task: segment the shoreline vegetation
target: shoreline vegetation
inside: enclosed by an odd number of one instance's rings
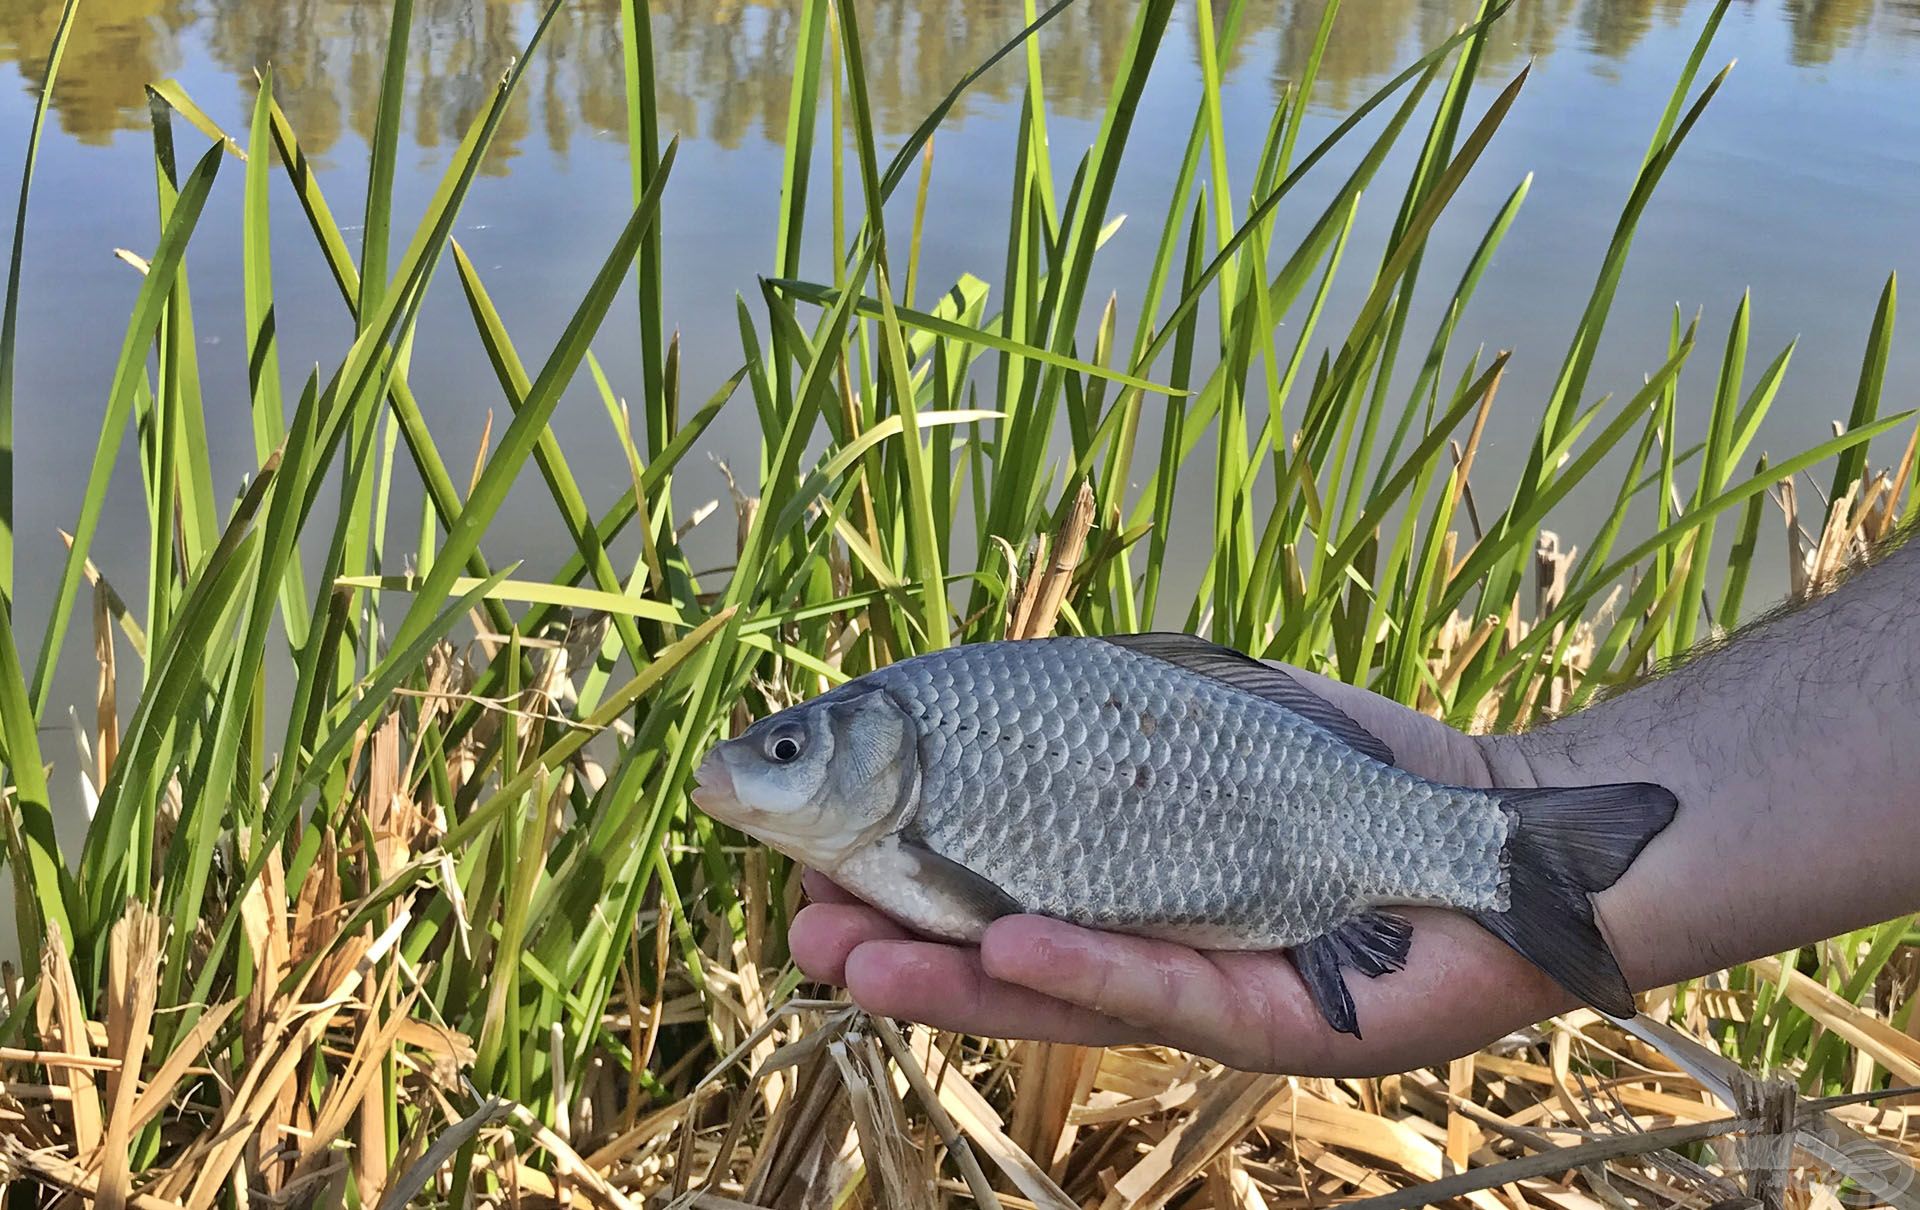
[[[151,86],[160,239],[131,260],[142,276],[76,512],[45,635],[13,630],[14,341],[42,95],[25,164],[0,343],[0,748],[6,779],[0,822],[24,961],[0,990],[0,1173],[31,1203],[68,1191],[100,1206],[393,1205],[1188,1207],[1469,1204],[1488,1210],[1603,1205],[1913,1203],[1920,938],[1907,918],[1647,996],[1633,1028],[1577,1012],[1439,1069],[1342,1082],[1245,1074],[1149,1046],[1097,1050],[939,1035],[807,997],[782,942],[800,890],[786,863],[690,809],[690,768],[711,740],[758,714],[915,651],[1011,635],[1182,628],[1364,685],[1470,728],[1510,728],[1572,708],[1737,623],[1755,602],[1814,594],[1914,512],[1914,414],[1881,409],[1898,292],[1891,277],[1869,316],[1851,406],[1828,441],[1780,455],[1756,444],[1794,349],[1748,349],[1749,300],[1713,320],[1672,315],[1669,356],[1617,395],[1589,379],[1639,217],[1728,74],[1709,67],[1720,2],[1657,119],[1637,179],[1619,182],[1619,219],[1509,498],[1472,490],[1479,441],[1498,394],[1507,355],[1452,339],[1530,186],[1523,176],[1493,213],[1462,213],[1454,198],[1525,93],[1526,69],[1482,77],[1480,52],[1508,16],[1494,3],[1310,142],[1302,118],[1341,6],[1329,4],[1300,77],[1283,88],[1250,179],[1229,175],[1218,70],[1240,32],[1246,0],[1194,6],[1203,92],[1183,153],[1168,175],[1155,258],[1124,304],[1089,297],[1089,267],[1119,220],[1107,206],[1175,0],[1141,3],[1090,147],[1051,144],[1034,31],[1061,10],[1028,3],[1029,28],[994,54],[1026,72],[1003,260],[952,283],[919,279],[934,133],[976,70],[889,156],[877,144],[854,5],[797,0],[778,242],[764,278],[738,300],[740,368],[723,382],[684,384],[662,301],[660,228],[677,150],[655,106],[646,0],[622,3],[631,214],[551,349],[517,347],[453,224],[556,9],[503,73],[412,228],[391,207],[412,1],[393,5],[364,197],[328,197],[264,71],[249,129],[223,132],[175,82]],[[454,277],[506,404],[480,435],[430,432],[408,378],[412,330],[430,277]],[[192,242],[235,238],[243,245],[247,400],[204,396],[184,252]],[[736,468],[732,567],[696,568],[681,543],[692,500],[675,471],[723,409],[758,421],[760,465]],[[274,327],[274,256],[311,240],[331,269],[354,336],[323,366],[282,366]],[[548,419],[574,381],[592,381],[631,473],[612,503],[575,480]],[[572,557],[550,581],[528,579],[484,540],[512,485],[537,475]],[[145,595],[123,597],[89,555],[126,444],[147,499]],[[1485,232],[1433,326],[1410,307],[1429,232],[1444,218]],[[90,626],[99,693],[72,754],[48,702],[69,627]],[[243,485],[213,481],[206,432],[247,407],[258,461]],[[1161,591],[1172,529],[1192,509],[1211,545],[1196,597]],[[77,758],[90,813],[81,845],[61,849],[47,769],[73,777]],[[1275,225],[1308,175],[1336,186],[1292,245]],[[1361,191],[1401,199],[1382,247],[1352,241]],[[612,383],[590,351],[596,339],[638,343],[638,379]],[[1562,540],[1576,487],[1608,501],[1580,549]],[[830,211],[830,277],[806,278],[801,233]],[[214,189],[242,191],[237,234],[197,225]],[[1756,549],[1784,538],[1790,583],[1751,582]],[[1352,315],[1326,305],[1336,272],[1372,283]],[[47,90],[85,2],[69,1],[48,62]],[[303,223],[269,231],[269,195],[297,197]],[[425,498],[418,517],[388,507],[409,476]],[[1407,176],[1385,174],[1393,147],[1415,150]],[[1682,409],[1705,436],[1681,445]]]

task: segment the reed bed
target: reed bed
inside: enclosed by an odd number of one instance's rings
[[[1589,382],[1637,222],[1727,73],[1702,78],[1723,2],[1673,87],[1546,399],[1501,398],[1507,354],[1460,347],[1453,334],[1528,192],[1523,178],[1493,214],[1463,214],[1456,198],[1527,79],[1478,79],[1505,8],[1493,3],[1312,143],[1304,105],[1340,7],[1328,5],[1313,57],[1273,114],[1251,179],[1232,179],[1218,76],[1242,3],[1187,10],[1205,85],[1159,221],[1156,258],[1125,304],[1088,295],[1114,183],[1175,3],[1142,3],[1095,140],[1070,164],[1048,134],[1038,5],[994,60],[1025,76],[1004,261],[948,284],[919,278],[935,131],[970,75],[889,158],[876,146],[855,3],[801,0],[775,255],[754,296],[738,298],[741,367],[724,382],[686,388],[664,308],[659,225],[677,148],[658,127],[646,0],[623,2],[633,208],[554,346],[518,348],[453,225],[552,9],[472,124],[411,233],[390,205],[412,5],[396,3],[356,249],[263,74],[249,130],[226,133],[173,81],[152,85],[159,241],[125,259],[143,275],[39,647],[16,636],[11,480],[0,515],[0,818],[23,955],[0,989],[0,1170],[20,1203],[174,1206],[1235,1207],[1916,1204],[1920,943],[1904,919],[1648,996],[1630,1026],[1576,1012],[1439,1069],[1339,1082],[1247,1074],[1151,1046],[1098,1050],[959,1037],[865,1016],[793,971],[783,941],[801,889],[784,861],[690,810],[684,792],[696,756],[749,717],[915,651],[1014,634],[1183,627],[1374,689],[1468,728],[1511,728],[1579,705],[1736,624],[1750,598],[1814,595],[1914,512],[1913,414],[1880,411],[1897,298],[1890,278],[1873,314],[1851,408],[1828,441],[1779,457],[1755,444],[1793,353],[1748,366],[1749,299],[1686,385],[1702,322],[1672,316],[1669,356],[1616,400]],[[218,178],[241,175],[247,399],[205,394],[184,255]],[[432,433],[408,351],[428,281],[453,276],[504,402],[485,433]],[[289,375],[276,348],[273,257],[286,240],[313,241],[330,267],[354,332],[332,364]],[[518,576],[483,539],[531,462],[570,556],[553,576]],[[631,474],[617,486],[577,481],[549,419],[573,381],[591,379]],[[128,432],[147,503],[147,566],[96,566],[91,551]],[[761,432],[760,458],[718,504],[690,497],[685,460],[722,413]],[[1484,232],[1435,319],[1411,303],[1431,231],[1444,219]],[[69,626],[90,624],[97,677],[92,719],[56,727],[52,684]],[[1491,490],[1480,443],[1495,406],[1534,424],[1529,454]],[[242,484],[216,484],[205,434],[246,409],[257,458]],[[0,440],[11,463],[15,319],[24,287],[17,235],[0,338]],[[1193,513],[1206,547],[1198,592],[1164,583],[1175,526]],[[48,768],[84,783],[85,843],[62,849]],[[712,572],[690,557],[688,526],[731,516],[730,566]],[[1361,194],[1400,199],[1382,247],[1355,246]],[[613,382],[590,351],[598,339],[639,348],[636,380]],[[1752,584],[1757,549],[1786,534],[1790,583]],[[272,191],[298,199],[304,231],[269,231]],[[1367,287],[1349,314],[1327,301],[1341,271]],[[1601,513],[1574,518],[1567,497],[1606,483]],[[391,508],[401,480],[420,485],[418,517]],[[638,314],[610,317],[631,278]]]

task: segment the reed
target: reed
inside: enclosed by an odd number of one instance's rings
[[[1576,1012],[1448,1067],[1359,1082],[1250,1076],[1149,1046],[1099,1051],[938,1035],[808,996],[783,949],[800,890],[785,861],[692,811],[685,794],[697,754],[744,719],[920,650],[1004,636],[1182,627],[1374,689],[1467,727],[1510,727],[1580,703],[1739,620],[1750,597],[1814,594],[1914,508],[1913,413],[1881,414],[1896,285],[1879,299],[1850,413],[1831,439],[1782,457],[1755,451],[1794,350],[1748,366],[1749,300],[1690,376],[1704,321],[1674,316],[1670,355],[1616,400],[1590,380],[1637,224],[1727,73],[1703,74],[1723,0],[1670,94],[1601,263],[1510,492],[1496,498],[1473,473],[1507,359],[1455,337],[1530,184],[1484,215],[1457,200],[1527,81],[1480,79],[1480,49],[1504,19],[1498,3],[1393,78],[1318,142],[1303,120],[1339,5],[1269,124],[1252,176],[1232,179],[1218,67],[1238,34],[1245,0],[1194,8],[1203,85],[1145,274],[1121,301],[1089,294],[1114,189],[1141,107],[1174,0],[1141,3],[1094,140],[1070,154],[1048,132],[1037,3],[995,58],[1025,69],[1003,261],[949,284],[920,277],[934,133],[974,72],[889,156],[870,120],[857,4],[800,0],[777,248],[756,294],[738,298],[740,367],[723,382],[684,385],[665,313],[658,216],[671,201],[676,144],[660,141],[646,0],[622,0],[632,181],[629,217],[552,348],[518,347],[452,230],[553,10],[502,76],[410,230],[392,210],[392,180],[411,4],[396,4],[356,248],[263,75],[249,130],[222,132],[176,82],[152,86],[160,240],[132,259],[142,273],[44,635],[14,633],[11,480],[0,494],[0,816],[25,968],[7,980],[0,1036],[0,1173],[109,1206],[581,1202],[602,1206],[1265,1206],[1458,1198],[1480,1207],[1717,1200],[1751,1189],[1724,1137],[1755,1117],[1789,1120],[1820,1179],[1885,1196],[1914,1148],[1913,1098],[1859,1099],[1920,1082],[1920,948],[1908,919],[1647,996],[1644,1032]],[[214,188],[239,188],[254,470],[241,485],[214,481],[185,255]],[[407,356],[429,278],[454,275],[504,402],[485,434],[430,431]],[[710,572],[688,556],[686,456],[721,415],[761,432],[760,459],[735,497],[732,565]],[[310,240],[327,261],[353,329],[330,363],[289,377],[276,348],[274,254]],[[577,481],[549,419],[585,367],[631,472],[619,489]],[[487,530],[531,465],[571,556],[551,579],[523,577]],[[147,568],[97,568],[89,557],[128,432],[147,500]],[[90,616],[99,694],[75,754],[49,751],[52,683],[68,627]],[[1442,218],[1485,230],[1430,331],[1409,304]],[[0,460],[11,460],[13,347],[32,156],[27,157],[0,345]],[[91,814],[78,852],[61,850],[46,770],[78,760]],[[1166,579],[1172,535],[1196,501],[1206,543],[1196,594]],[[637,321],[641,379],[613,383],[590,352]],[[1756,550],[1779,539],[1766,496],[1784,508],[1792,582],[1754,584]],[[1400,199],[1384,244],[1355,247],[1361,192]],[[1290,242],[1275,220],[1338,163],[1352,164]],[[1569,495],[1609,484],[1585,550],[1566,546]],[[824,197],[860,200],[832,218],[829,256],[802,255]],[[269,231],[273,191],[298,198],[304,229]],[[1365,286],[1350,315],[1328,303],[1337,274]],[[389,509],[403,478],[422,489],[417,519]],[[1678,449],[1681,411],[1704,420],[1702,442]],[[610,315],[628,279],[638,279],[638,314]],[[144,600],[116,593],[114,575],[145,575]],[[1416,149],[1403,179],[1386,170],[1399,145]]]

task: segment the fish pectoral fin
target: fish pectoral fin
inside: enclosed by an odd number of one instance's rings
[[[962,864],[938,853],[918,842],[902,839],[900,843],[902,851],[916,862],[914,877],[929,894],[946,901],[978,918],[983,925],[1002,916],[1020,913],[1024,909],[1011,895],[991,880]]]
[[[1403,917],[1369,910],[1324,935],[1292,949],[1289,953],[1317,1009],[1333,1029],[1360,1038],[1355,1007],[1343,973],[1348,968],[1372,977],[1403,969],[1411,944],[1411,926]]]
[[[1140,634],[1101,636],[1108,642],[1139,654],[1150,656],[1284,706],[1367,756],[1387,765],[1396,764],[1392,748],[1284,669],[1193,635],[1170,632],[1153,632]]]

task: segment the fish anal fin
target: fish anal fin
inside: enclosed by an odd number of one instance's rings
[[[1320,937],[1292,949],[1289,953],[1317,1009],[1334,1030],[1361,1038],[1356,1010],[1343,973],[1350,969],[1374,977],[1403,969],[1411,944],[1411,925],[1404,919],[1388,912],[1367,911]]]
[[[1127,650],[1158,659],[1248,693],[1282,705],[1366,755],[1387,765],[1396,763],[1392,748],[1284,669],[1193,635],[1174,632],[1152,632],[1140,634],[1102,636],[1106,641]]]

